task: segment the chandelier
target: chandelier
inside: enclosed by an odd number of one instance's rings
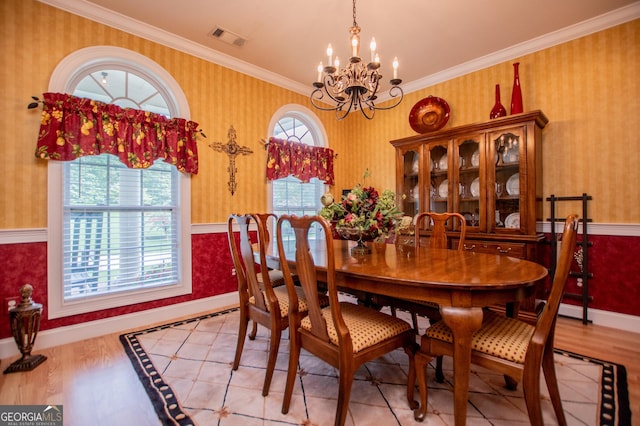
[[[397,57],[393,61],[393,77],[390,81],[391,87],[388,93],[391,98],[397,98],[391,106],[381,107],[375,105],[381,77],[379,72],[380,60],[376,50],[376,43],[373,37],[370,45],[371,53],[371,62],[365,65],[359,54],[360,40],[359,34],[361,30],[356,21],[356,2],[353,0],[353,24],[350,29],[351,51],[352,56],[345,67],[341,69],[338,57],[333,58],[333,50],[330,43],[327,49],[328,63],[325,67],[321,61],[317,68],[318,76],[317,81],[313,83],[314,89],[310,96],[311,103],[315,108],[326,111],[334,111],[338,120],[342,120],[353,110],[360,110],[367,119],[373,119],[376,110],[386,110],[391,109],[399,105],[403,98],[403,91],[399,84],[403,81],[397,78],[398,64]],[[332,102],[334,106],[326,107],[327,103],[322,100],[327,96]]]

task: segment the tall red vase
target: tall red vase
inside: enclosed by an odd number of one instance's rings
[[[501,103],[500,96],[500,88],[499,84],[496,84],[495,89],[495,103],[490,113],[490,119],[493,119],[506,116],[507,114],[506,110]]]
[[[515,114],[523,112],[523,105],[521,88],[519,76],[519,63],[513,63],[514,71],[514,80],[512,93],[511,104],[511,109],[510,113]]]

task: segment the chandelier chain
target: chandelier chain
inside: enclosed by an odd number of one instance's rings
[[[353,0],[353,27],[357,27],[358,26],[356,20],[356,0]]]

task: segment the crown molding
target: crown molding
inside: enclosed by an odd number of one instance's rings
[[[37,0],[42,3],[149,40],[270,83],[303,95],[308,95],[312,89],[308,85],[299,83],[277,74],[173,34],[84,0]],[[405,94],[413,92],[482,69],[599,31],[636,19],[640,18],[640,1],[590,19],[464,63],[402,85]],[[380,95],[378,103],[390,99],[389,95]]]
[[[447,81],[460,76],[464,75],[529,54],[542,50],[612,27],[640,18],[640,1],[581,22],[544,35],[489,54],[455,66],[442,71],[408,83],[402,86],[406,94]]]
[[[309,87],[262,68],[191,41],[179,36],[84,0],[37,0],[42,3],[137,36],[182,52],[273,84],[300,94],[307,95],[310,91]]]

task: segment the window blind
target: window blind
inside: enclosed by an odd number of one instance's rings
[[[64,300],[75,300],[80,298],[177,283],[179,279],[178,244],[178,173],[175,167],[160,162],[145,170],[127,168],[113,155],[104,154],[97,156],[83,157],[65,164],[64,175],[63,236],[63,258]]]

